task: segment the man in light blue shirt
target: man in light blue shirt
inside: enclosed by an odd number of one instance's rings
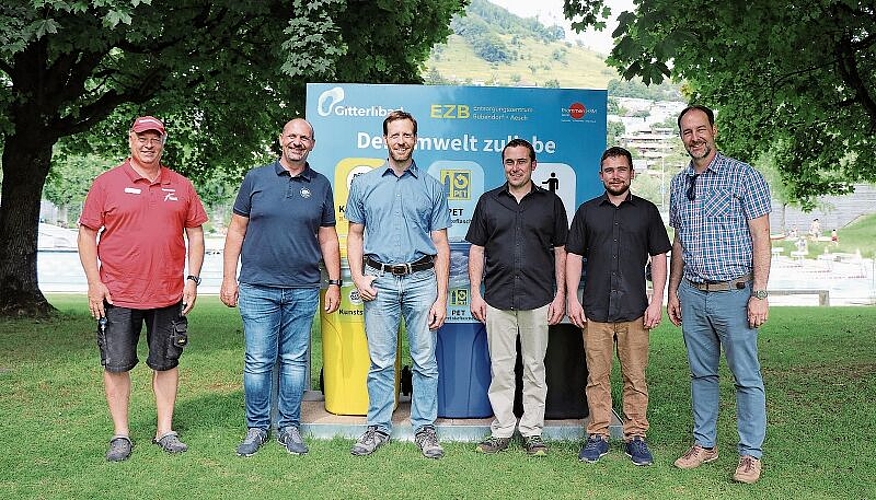
[[[411,406],[411,423],[417,444],[425,457],[438,459],[444,455],[433,424],[437,416],[438,367],[435,351],[438,330],[445,321],[449,268],[449,249],[447,230],[451,224],[446,193],[442,184],[417,166],[412,157],[417,141],[417,122],[409,113],[394,110],[383,122],[383,138],[390,156],[384,165],[368,173],[355,177],[351,185],[345,214],[350,223],[348,235],[348,258],[352,278],[364,303],[365,328],[371,363],[367,379],[369,406],[367,418],[368,429],[351,448],[352,455],[369,455],[390,439],[395,383],[395,368],[400,320],[404,317],[413,365],[413,394]]]

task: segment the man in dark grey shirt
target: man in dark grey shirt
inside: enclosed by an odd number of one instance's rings
[[[509,142],[503,150],[502,155],[507,183],[480,196],[466,238],[471,244],[469,267],[471,286],[471,310],[474,317],[486,325],[493,377],[488,393],[495,417],[491,427],[492,434],[476,447],[482,453],[496,453],[507,448],[516,426],[524,440],[524,445],[529,455],[546,455],[547,449],[541,438],[547,391],[544,362],[548,338],[548,325],[558,323],[564,315],[566,297],[564,292],[565,244],[568,228],[565,209],[558,195],[533,184],[531,175],[536,166],[535,152],[531,144],[520,138]],[[517,354],[516,342],[519,335],[523,365],[523,413],[518,426],[513,407],[516,378],[514,372]],[[485,294],[480,296],[481,278],[485,278]]]
[[[634,174],[630,152],[622,148],[614,147],[603,152],[599,175],[606,190],[604,194],[581,205],[574,216],[567,244],[566,278],[568,294],[568,315],[573,323],[583,329],[588,373],[586,393],[590,410],[590,420],[586,430],[588,438],[579,455],[581,461],[592,463],[607,453],[612,403],[610,377],[615,339],[623,375],[623,428],[626,451],[635,465],[650,465],[653,460],[645,442],[645,434],[648,429],[647,411],[648,393],[645,374],[648,358],[649,330],[659,325],[667,271],[666,254],[672,247],[656,205],[631,194],[630,187]],[[654,289],[650,304],[646,293],[644,267],[651,256]],[[583,258],[587,259],[588,271],[583,296],[583,307],[576,294],[581,275]]]

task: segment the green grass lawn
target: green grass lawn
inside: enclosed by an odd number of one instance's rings
[[[597,465],[580,464],[576,458],[580,443],[551,443],[551,455],[543,459],[529,458],[518,447],[497,456],[478,455],[470,443],[446,443],[446,457],[438,462],[422,458],[412,443],[393,443],[369,458],[349,455],[350,440],[310,441],[310,455],[294,458],[273,442],[249,460],[235,456],[234,449],[243,434],[242,338],[239,314],[221,305],[216,297],[203,296],[190,317],[190,341],[181,364],[182,377],[175,423],[191,451],[179,456],[166,456],[149,443],[155,428],[149,370],[142,363],[133,372],[134,389],[131,404],[131,433],[136,446],[130,461],[108,464],[103,457],[112,428],[104,400],[93,326],[82,296],[54,296],[49,298],[61,311],[59,318],[43,321],[0,321],[0,429],[4,451],[0,455],[0,499],[161,499],[416,498],[430,499],[569,498],[624,499],[642,498],[741,499],[756,498],[875,499],[876,447],[871,439],[876,430],[876,308],[774,308],[759,340],[767,390],[769,423],[762,481],[750,487],[730,481],[736,461],[735,409],[732,380],[724,369],[719,427],[720,460],[689,472],[673,468],[670,463],[689,446],[691,425],[687,368],[680,331],[666,322],[652,334],[650,376],[651,394],[649,439],[656,463],[646,468],[632,466],[617,442]]]

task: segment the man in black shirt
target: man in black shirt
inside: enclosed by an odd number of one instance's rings
[[[565,209],[558,195],[533,184],[531,175],[536,166],[535,152],[530,142],[515,138],[504,147],[502,155],[507,183],[483,194],[478,201],[465,239],[471,243],[469,266],[471,286],[471,310],[474,317],[486,325],[491,364],[492,380],[488,393],[495,417],[491,427],[491,436],[477,445],[478,452],[495,453],[506,449],[517,426],[528,454],[538,456],[547,455],[547,448],[541,439],[547,391],[544,362],[548,338],[548,325],[558,323],[564,315],[565,299],[565,245],[568,229]],[[523,413],[518,426],[513,410],[518,334],[520,338],[523,367]],[[482,277],[485,281],[485,298],[479,293]]]
[[[608,452],[609,426],[612,406],[610,378],[615,340],[623,376],[623,429],[626,453],[636,465],[650,465],[653,460],[646,444],[648,391],[645,376],[648,359],[649,330],[659,325],[667,272],[666,254],[672,247],[657,208],[653,203],[631,194],[630,187],[634,174],[630,152],[622,148],[612,146],[602,154],[599,174],[606,191],[603,195],[583,203],[574,216],[567,244],[566,278],[568,294],[568,315],[573,323],[583,329],[588,375],[586,391],[590,412],[590,421],[587,427],[587,440],[578,456],[581,461],[593,463]],[[644,268],[650,255],[654,293],[649,303],[646,293]],[[587,259],[588,270],[583,295],[583,307],[576,294],[581,275],[583,258]]]

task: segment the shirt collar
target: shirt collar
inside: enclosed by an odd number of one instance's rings
[[[622,200],[621,204],[627,203],[631,203],[635,206],[634,198],[632,194],[631,190],[628,190],[626,196],[624,200]],[[608,196],[608,192],[604,192],[599,198],[599,204],[612,204]]]
[[[531,191],[524,196],[524,198],[531,195],[538,193],[547,193],[548,191],[544,188],[543,188],[532,182],[531,185],[532,186]],[[506,181],[503,185],[500,191],[500,194],[504,194],[513,198],[514,196],[510,192],[509,187],[509,183]]]
[[[304,170],[294,177],[299,178],[305,181],[310,182],[313,177],[313,171],[310,166],[306,161]],[[284,174],[290,175],[288,171],[283,167],[279,160],[274,162],[274,167],[276,175],[281,176]]]
[[[711,162],[707,165],[706,169],[703,173],[710,170],[714,173],[718,173],[722,168],[725,162],[725,157],[718,151],[715,156]],[[685,171],[685,176],[690,177],[696,175],[696,171],[694,170],[693,161],[691,160],[688,165],[687,169]]]
[[[419,170],[415,160],[412,159],[412,164],[404,171],[409,173],[415,178],[419,178],[420,174],[419,175]],[[388,159],[384,164],[385,168],[382,176],[385,176],[388,172],[395,176],[395,172],[389,164]]]
[[[133,167],[131,163],[131,158],[127,158],[124,164],[124,170],[132,183],[142,179],[149,182],[149,179],[139,174]],[[157,176],[155,181],[149,184],[170,184],[170,178],[165,173],[168,167],[161,165],[158,176]]]

